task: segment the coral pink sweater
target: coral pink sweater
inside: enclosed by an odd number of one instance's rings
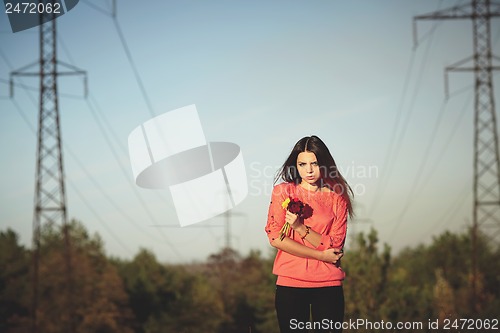
[[[342,248],[345,241],[348,211],[345,199],[335,192],[313,192],[292,183],[282,183],[274,186],[269,208],[267,224],[265,229],[270,242],[279,237],[280,230],[285,222],[285,210],[281,205],[286,198],[297,198],[312,207],[313,211],[312,216],[304,220],[304,224],[316,232],[322,235],[320,244],[316,249],[320,251],[330,248]],[[315,287],[338,286],[342,285],[345,274],[341,267],[337,267],[333,264],[317,260],[298,257],[279,249],[274,262],[273,273],[278,276],[277,285],[285,286],[310,288]],[[301,239],[300,235],[291,231],[290,238],[308,247],[315,248],[312,244]]]

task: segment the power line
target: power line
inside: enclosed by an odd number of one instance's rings
[[[157,116],[154,110],[150,99],[145,88],[144,84],[139,72],[136,64],[134,60],[126,39],[124,35],[116,15],[116,1],[112,0],[112,12],[111,14],[99,9],[94,6],[89,6],[109,17],[113,18],[114,25],[118,35],[125,54],[134,74],[134,77],[137,84],[148,109],[149,113],[151,117]],[[153,225],[160,227],[157,223],[153,223]],[[166,227],[171,227],[168,225],[160,225]],[[112,128],[108,122],[108,128]]]
[[[133,253],[121,240],[106,223],[93,208],[86,199],[84,195],[79,191],[77,186],[70,180],[67,181],[70,185],[73,191],[79,196],[80,200],[84,203],[87,208],[94,216],[106,230],[115,241],[116,242],[127,252],[132,255]]]
[[[154,110],[150,99],[145,88],[143,81],[140,75],[136,64],[134,60],[126,39],[123,32],[116,15],[116,8],[114,8],[114,13],[112,16],[113,22],[121,43],[129,63],[133,71],[135,79],[145,102],[150,115],[153,119],[156,115]],[[229,230],[228,224],[226,222],[226,231]],[[226,232],[226,238],[227,240],[227,235],[227,231]],[[226,241],[226,246],[228,242]]]
[[[91,182],[98,190],[109,203],[124,219],[128,221],[139,231],[145,234],[149,237],[154,238],[151,234],[148,233],[137,224],[133,218],[128,215],[124,213],[123,208],[116,204],[114,200],[109,196],[99,184],[96,180],[94,176],[85,168],[83,163],[79,159],[76,154],[71,151],[72,150],[66,149],[72,158],[76,161],[79,166],[84,172],[87,177]],[[159,238],[155,238],[157,242],[163,242],[163,240]]]
[[[373,198],[368,211],[368,216],[372,216],[387,187],[395,163],[404,137],[413,108],[414,101],[420,84],[417,84],[413,96],[406,119],[403,130],[399,131],[400,135],[398,140],[396,140],[396,135],[400,126],[400,122],[403,116],[404,105],[409,87],[412,72],[415,60],[417,46],[428,38],[430,39],[424,54],[424,60],[422,61],[419,73],[421,77],[416,81],[420,81],[429,50],[431,42],[438,25],[436,22],[425,36],[419,40],[415,39],[409,63],[406,71],[402,94],[398,106],[395,121],[393,125],[389,142],[389,147],[384,158],[382,176],[376,187],[375,193],[378,193]],[[437,8],[441,8],[442,0],[440,0]],[[396,148],[393,147],[396,143]]]
[[[123,218],[134,226],[137,230],[151,238],[155,238],[135,223],[134,219],[124,213],[122,208],[117,204],[114,201],[104,190],[95,179],[95,177],[87,170],[82,162],[67,144],[65,144],[65,148],[70,157],[75,160],[77,164],[91,182],[116,211],[121,214]],[[78,194],[82,201],[87,207],[97,218],[115,240],[124,248],[122,241],[118,241],[118,238],[98,215],[85,198],[82,193],[78,191],[76,186],[73,183],[72,189]],[[15,99],[11,100],[11,101],[24,121],[31,131],[32,133],[36,133],[36,130],[23,110],[19,105]],[[158,238],[155,240],[161,244],[166,240]],[[179,253],[174,249],[177,255],[181,257]],[[128,248],[127,252],[131,252]]]
[[[459,127],[462,122],[470,104],[472,101],[473,94],[471,92],[462,107],[461,111],[460,111],[453,127],[447,139],[444,143],[435,160],[434,166],[435,168],[440,165],[441,162],[446,154],[445,153],[448,149],[448,148],[452,141]],[[420,184],[420,186],[417,190],[417,194],[423,191],[425,187],[429,182],[431,178],[431,174],[433,170],[429,170],[428,174]]]
[[[100,120],[97,110],[99,110],[99,113],[104,120],[110,133],[114,136],[116,142],[118,142],[118,146],[124,151],[123,145],[119,144],[121,143],[112,127],[107,120],[93,95],[90,95],[86,102],[89,109],[106,143],[110,149],[112,155],[125,178],[127,183],[131,186],[133,192],[142,207],[154,225],[158,224],[158,223],[142,197],[135,186],[131,183],[129,174],[125,169],[118,156],[108,135],[108,131],[105,129]],[[182,256],[173,245],[161,229],[159,232],[163,237],[166,244],[170,247],[172,251],[178,258],[182,258]],[[63,48],[71,62],[73,59],[65,43],[63,43]],[[62,39],[59,35],[59,39],[62,40]]]
[[[418,71],[418,76],[416,80],[415,88],[412,95],[405,120],[402,126],[402,128],[397,139],[395,140],[396,146],[394,154],[392,163],[390,163],[390,167],[393,167],[396,163],[402,145],[405,137],[410,120],[414,110],[415,102],[422,84],[421,84],[425,70],[428,60],[429,53],[433,39],[433,35],[432,35],[429,42],[427,43],[423,58]],[[392,168],[391,170],[388,174],[392,173]]]
[[[384,159],[383,176],[376,190],[377,195],[374,198],[370,206],[369,215],[370,217],[376,208],[386,189],[393,169],[398,157],[401,146],[405,136],[411,115],[413,113],[415,100],[419,89],[430,48],[431,42],[429,41],[426,48],[422,62],[421,62],[417,80],[410,104],[408,108],[408,112],[398,136],[396,140],[396,133],[398,133],[398,128],[403,115],[403,106],[408,88],[415,58],[415,48],[412,53],[405,80],[402,97],[398,109],[395,122],[393,128],[388,150]],[[435,30],[433,28],[431,36],[431,41]]]
[[[115,28],[117,32],[123,48],[134,74],[135,79],[138,85],[144,100],[147,106],[147,108],[152,118],[156,117],[156,114],[153,109],[153,107],[142,80],[136,65],[134,61],[128,45],[123,33],[120,25],[117,18],[113,16],[113,21]]]
[[[442,120],[447,103],[446,104],[446,100],[442,105],[438,114],[434,127],[430,136],[426,147],[424,150],[424,154],[423,158],[419,159],[420,163],[417,169],[413,182],[407,195],[406,203],[403,208],[400,214],[396,220],[396,224],[393,229],[393,230],[389,239],[392,239],[409,207],[414,200],[416,195],[416,189],[421,179],[423,172],[424,168],[425,168],[430,155],[429,152],[432,146],[435,142],[435,137],[437,133]]]
[[[130,176],[123,166],[119,159],[107,134],[107,133],[99,119],[96,111],[92,104],[89,100],[86,100],[89,108],[93,117],[99,128],[107,144],[111,151],[112,155],[120,169],[126,180],[127,184],[131,185],[132,191],[136,197],[146,213],[153,224],[158,224],[154,216],[148,207],[142,196],[140,196],[137,189],[130,181]],[[159,231],[164,238],[164,240],[171,249],[179,258],[183,257],[171,243],[163,232],[164,231]]]
[[[70,157],[75,160],[77,164],[91,182],[116,211],[121,214],[123,218],[134,226],[137,230],[151,238],[155,238],[135,223],[134,219],[124,213],[122,208],[117,204],[114,201],[104,190],[98,183],[93,175],[87,170],[82,162],[67,144],[65,144],[65,148]],[[78,194],[82,201],[101,223],[115,240],[123,247],[127,249],[128,252],[130,252],[117,237],[100,217],[85,198],[82,193],[78,191],[73,182],[72,185],[72,189]],[[33,134],[37,132],[22,109],[16,101],[12,100],[13,103],[19,114]],[[161,244],[165,241],[159,238],[155,240]]]
[[[3,83],[11,86],[11,88],[17,87],[34,92],[38,92],[40,88],[29,85],[22,83],[17,83],[13,80],[9,80],[0,78],[0,83]],[[73,94],[72,94],[61,92],[62,93],[58,93],[58,96],[67,98],[72,99],[76,99],[80,100],[82,97],[81,95]],[[13,96],[6,96],[6,99],[9,99]],[[19,81],[19,78],[15,79]]]
[[[149,112],[152,118],[156,116],[151,102],[146,90],[142,79],[139,73],[138,69],[120,25],[116,17],[116,6],[114,0],[113,2],[112,15],[103,10],[94,6],[87,2],[84,2],[90,7],[112,18],[122,46],[134,74],[134,77],[140,90]],[[138,199],[141,205],[145,210],[152,222],[152,226],[160,226],[155,220],[154,216],[148,209],[146,204],[138,192],[137,188],[130,182],[130,178],[128,174],[125,170],[114,150],[111,141],[98,116],[96,109],[101,110],[101,109],[97,103],[97,100],[90,94],[90,103],[87,99],[87,104],[104,137],[107,144],[112,151],[113,156],[120,167],[120,169],[127,179],[128,184],[131,184],[134,193]],[[126,151],[120,143],[112,127],[107,120],[102,111],[99,113],[107,126],[119,147]],[[180,258],[181,256],[168,239],[161,228],[157,228],[160,234],[164,236],[167,243]],[[64,46],[65,51],[69,54],[69,50]],[[164,226],[168,227],[170,225],[160,225],[164,227]]]
[[[432,169],[426,176],[422,178],[426,164],[429,159],[432,146],[435,145],[435,136],[437,133],[441,123],[445,108],[447,104],[447,99],[443,103],[437,118],[432,134],[424,151],[424,157],[419,161],[421,162],[418,168],[404,206],[396,220],[396,222],[390,235],[389,239],[393,239],[398,228],[404,220],[404,217],[410,207],[415,201],[416,197],[418,197],[431,178]],[[441,149],[434,164],[434,169],[438,166],[442,160],[448,147],[452,140],[466,112],[467,107],[470,103],[472,95],[469,95],[469,99],[464,105],[456,120],[454,127]]]
[[[100,217],[86,199],[84,195],[80,192],[73,182],[69,178],[68,181],[73,191],[79,196],[81,200],[87,207],[87,208],[94,216],[105,228],[112,238],[123,248],[128,252],[131,253],[131,251],[116,235],[109,227]],[[25,113],[16,101],[12,100],[13,103],[19,114],[22,118],[33,134],[36,134],[36,130],[30,122],[28,118]],[[82,169],[90,179],[93,179],[92,175],[84,168],[82,163],[77,159],[77,162]],[[71,158],[76,158],[76,154],[74,154],[66,145],[66,149],[70,154]],[[95,183],[100,191],[102,192],[102,188]],[[121,209],[118,208],[117,211],[121,212]],[[129,220],[133,220],[132,219],[126,216]],[[110,198],[105,195],[108,199]]]
[[[415,52],[413,49],[411,56],[408,66],[403,87],[403,93],[398,106],[397,111],[395,122],[393,126],[391,137],[389,141],[389,147],[384,158],[384,161],[382,170],[386,170],[387,167],[389,167],[389,161],[391,157],[395,138],[401,117],[403,108],[403,105],[409,84],[415,58]],[[390,172],[383,172],[382,176],[380,180],[377,185],[374,198],[371,203],[368,216],[372,216],[373,213],[385,191],[389,177]]]
[[[470,189],[472,185],[470,181],[469,182],[465,182],[463,187],[453,204],[449,206],[449,209],[439,218],[437,218],[430,228],[427,229],[418,239],[423,239],[427,238],[429,234],[431,234],[437,230],[440,227],[446,224],[448,224],[454,219],[456,214],[460,211],[459,207],[463,206],[463,202],[469,197],[471,193]]]
[[[107,16],[112,16],[113,14],[113,12],[111,12],[111,13],[104,9],[87,0],[82,0],[82,3],[86,4],[86,5],[95,10]],[[112,2],[114,3],[115,1],[113,0]],[[114,8],[114,5],[113,6]]]

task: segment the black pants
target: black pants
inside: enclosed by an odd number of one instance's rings
[[[301,288],[277,286],[276,291],[275,304],[280,331],[282,333],[315,332],[342,332],[341,323],[342,325],[344,314],[344,296],[342,286],[314,288]]]

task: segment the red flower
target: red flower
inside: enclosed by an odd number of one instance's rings
[[[307,204],[305,204],[302,210],[301,218],[306,219],[312,216],[313,212],[313,211],[312,207]]]
[[[295,214],[304,219],[311,217],[313,213],[313,209],[307,204],[302,203],[299,199],[295,198],[287,198],[282,204],[283,208]],[[280,240],[283,240],[285,236],[289,236],[291,231],[291,227],[289,223],[285,221],[285,223],[280,231]]]
[[[302,212],[304,205],[301,201],[295,198],[291,199],[288,205],[287,210],[291,212],[300,216]]]

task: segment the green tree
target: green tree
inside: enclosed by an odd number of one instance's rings
[[[472,290],[473,276],[472,262],[473,258],[472,236],[472,229],[460,234],[445,232],[434,239],[428,250],[428,266],[441,270],[442,278],[448,282],[454,295],[454,308],[457,312],[449,315],[460,318],[485,318],[498,315],[500,293],[498,289],[500,282],[500,255],[498,246],[494,250],[493,245],[484,234],[479,233],[477,241],[477,263],[476,286],[476,296],[473,300]]]
[[[13,230],[9,229],[5,232],[0,232],[0,332],[6,332],[13,329],[17,325],[21,324],[22,328],[27,324],[30,313],[30,302],[31,282],[29,278],[30,264],[31,266],[30,253],[24,247],[19,244],[19,237]],[[22,324],[23,317],[25,323]]]
[[[145,249],[141,249],[131,262],[122,262],[118,265],[120,274],[123,280],[127,292],[129,296],[131,308],[135,316],[136,322],[134,328],[136,332],[144,332],[144,325],[151,316],[159,315],[167,305],[175,296],[172,290],[168,285],[168,281],[171,280],[169,273],[166,268],[159,264],[153,254]]]
[[[348,251],[342,261],[342,266],[346,273],[346,279],[344,285],[346,304],[345,309],[346,313],[345,318],[355,320],[360,318],[374,321],[381,320],[381,305],[387,300],[387,277],[390,267],[390,248],[386,245],[381,253],[379,253],[378,246],[378,239],[376,231],[373,228],[366,237],[363,233],[359,233],[353,248]]]
[[[196,266],[188,267],[159,264],[154,254],[147,250],[142,249],[131,262],[117,262],[122,277],[125,283],[126,288],[136,320],[135,331],[139,333],[188,332],[216,332],[221,321],[222,303],[213,288],[203,276],[194,272],[189,272]]]
[[[240,271],[242,276],[240,280],[243,299],[247,303],[248,313],[253,313],[249,321],[241,321],[253,329],[250,332],[273,333],[278,333],[278,325],[274,305],[276,277],[272,274],[272,270],[275,254],[273,249],[271,257],[263,258],[260,252],[252,251],[247,257],[242,260]],[[243,314],[247,310],[243,308]]]
[[[64,333],[72,322],[77,333],[113,333],[118,332],[133,333],[193,332],[216,333],[276,333],[278,329],[274,307],[275,277],[272,272],[275,251],[265,258],[256,250],[244,257],[232,249],[225,249],[210,256],[206,262],[178,265],[160,264],[153,253],[143,249],[131,260],[107,258],[99,235],[91,236],[80,223],[73,221],[65,228],[49,224],[43,226],[41,234],[38,289],[40,294],[37,316],[41,333]],[[359,234],[355,243],[342,260],[347,277],[345,281],[346,319],[366,319],[371,321],[410,322],[450,318],[497,318],[500,305],[500,249],[487,241],[484,235],[478,233],[476,291],[476,302],[472,303],[472,245],[470,232],[459,234],[446,232],[434,238],[430,244],[407,248],[393,257],[387,244],[380,248],[376,231],[372,230],[367,234]],[[11,230],[0,232],[0,332],[23,333],[30,330],[30,313],[32,298],[32,253],[20,245],[17,234]],[[65,230],[69,236],[71,274],[67,275]]]
[[[102,242],[97,235],[91,237],[80,223],[73,220],[66,228],[52,224],[46,224],[41,228],[39,263],[37,321],[40,332],[49,333],[63,333],[68,331],[68,326],[72,325],[77,333],[88,333],[92,332],[105,333],[132,332],[129,326],[131,318],[131,313],[128,309],[128,300],[120,279],[115,269],[108,261],[104,253]],[[17,321],[18,327],[13,326],[10,332],[29,332],[29,320],[26,316]],[[68,232],[71,256],[67,256],[64,233]],[[23,299],[29,300],[25,305],[28,309],[32,298],[31,290],[24,293]],[[69,265],[67,259],[70,258]]]
[[[246,332],[250,329],[247,327],[249,318],[244,318],[235,312],[241,311],[243,307],[246,307],[245,298],[241,291],[239,280],[242,276],[239,270],[240,269],[241,257],[239,253],[230,248],[224,248],[223,250],[210,256],[204,269],[204,273],[218,295],[223,305],[222,311],[223,319],[219,328],[218,332],[230,333],[235,332],[240,328],[240,332]],[[253,317],[253,314],[248,312],[247,317]]]
[[[272,333],[277,332],[277,324],[274,307],[275,278],[272,274],[272,267],[273,259],[263,259],[259,251],[251,251],[247,257],[243,257],[233,249],[226,248],[210,256],[204,269],[204,273],[219,296],[223,303],[223,321],[218,329],[220,333],[259,332]]]
[[[391,262],[391,269],[387,277],[386,299],[381,310],[381,317],[392,322],[405,322],[426,321],[433,316],[433,305],[434,293],[433,295],[434,268],[429,269],[427,261],[427,248],[422,245],[412,249],[406,249],[399,253]]]

